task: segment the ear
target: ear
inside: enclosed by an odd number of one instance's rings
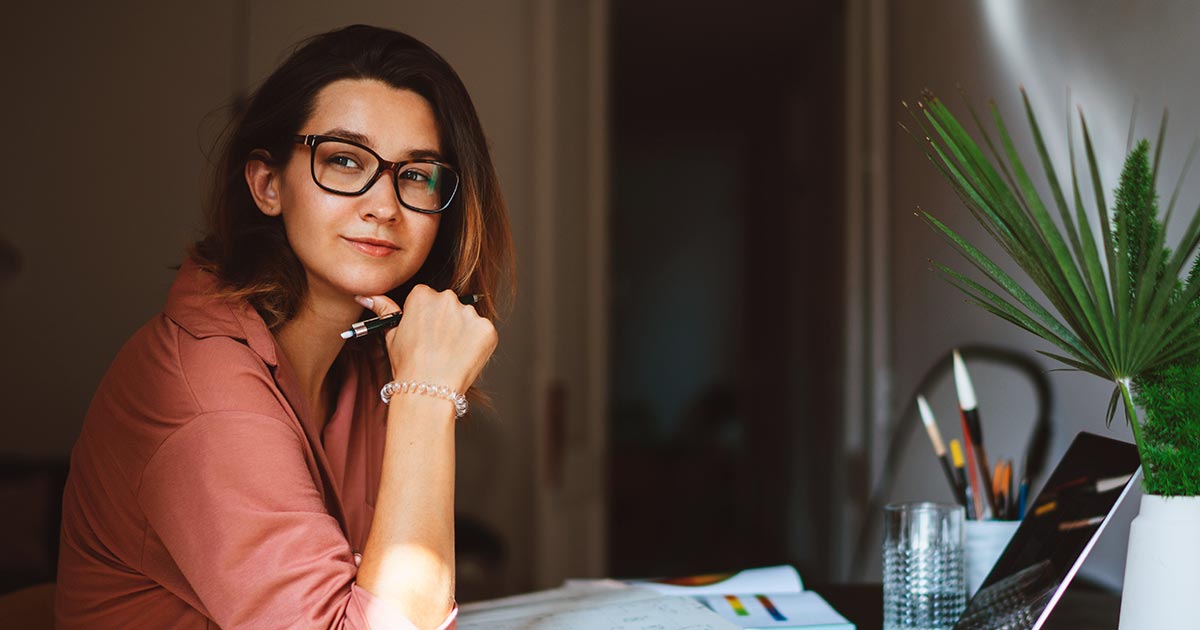
[[[275,217],[280,215],[282,211],[279,191],[280,175],[279,168],[275,166],[269,154],[264,151],[258,150],[252,152],[244,168],[244,174],[250,193],[259,209],[264,215]]]

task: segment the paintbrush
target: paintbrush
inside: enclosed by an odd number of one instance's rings
[[[965,507],[965,501],[963,497],[962,490],[959,486],[946,448],[932,412],[926,400],[922,395],[917,395],[917,402],[921,418],[940,464],[956,499]]]
[[[986,501],[994,516],[999,514],[993,489],[991,472],[983,442],[981,423],[974,388],[961,356],[956,348],[953,353],[955,384],[964,426],[969,433],[969,445],[975,456],[982,479],[982,484],[986,497]]]
[[[970,502],[966,500],[968,484],[965,472],[965,463],[962,446],[958,439],[952,439],[950,442],[950,450],[956,478],[957,484],[964,499],[964,505],[970,506]],[[968,509],[968,513],[973,516],[972,512]]]

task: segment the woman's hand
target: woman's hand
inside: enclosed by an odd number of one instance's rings
[[[394,380],[413,381],[449,387],[463,394],[472,385],[492,354],[498,342],[498,335],[491,321],[478,315],[473,305],[462,305],[452,291],[437,292],[426,285],[417,285],[410,292],[404,304],[403,316],[398,326],[386,333],[386,342]],[[400,310],[394,301],[383,295],[374,295],[357,301],[380,316]]]
[[[425,396],[405,396],[389,405],[381,475],[371,528],[356,577],[357,584],[372,594],[386,599],[418,627],[433,627],[446,616],[453,603],[455,571],[454,558],[455,417],[447,401]],[[451,291],[437,292],[425,285],[418,285],[407,295],[400,324],[386,333],[386,345],[394,379],[443,386],[463,394],[473,383],[497,345],[497,333],[491,321],[479,316],[473,306],[463,305]],[[376,295],[358,302],[380,316],[401,310],[388,296]]]

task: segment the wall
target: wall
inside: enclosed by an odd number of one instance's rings
[[[83,3],[67,12],[61,7],[24,2],[16,17],[5,20],[0,40],[9,75],[2,106],[6,129],[0,208],[0,235],[20,252],[22,271],[0,288],[0,328],[6,335],[0,396],[5,402],[0,431],[0,450],[39,455],[65,455],[73,442],[93,389],[124,339],[159,309],[177,264],[198,220],[205,158],[202,149],[225,121],[218,110],[231,97],[232,3],[196,4],[167,9],[153,2],[112,6]],[[44,330],[46,317],[57,321],[54,332]]]
[[[915,102],[925,87],[935,91],[959,114],[967,115],[955,91],[960,82],[978,109],[995,99],[1025,160],[1037,160],[1020,101],[1019,84],[1028,90],[1062,179],[1067,176],[1066,90],[1071,92],[1071,107],[1082,106],[1096,145],[1105,187],[1110,200],[1123,159],[1131,110],[1137,99],[1136,136],[1154,138],[1163,106],[1172,110],[1159,187],[1160,199],[1168,199],[1191,142],[1200,130],[1200,88],[1190,77],[1200,48],[1193,35],[1200,24],[1200,8],[1188,2],[1074,2],[918,0],[890,5],[888,112],[892,121],[907,119],[900,101]],[[902,409],[920,377],[938,356],[963,343],[990,343],[1027,351],[1054,349],[964,301],[958,292],[926,270],[928,257],[964,270],[969,266],[911,212],[920,204],[979,244],[986,237],[909,136],[895,125],[888,132],[891,193],[884,209],[892,226],[889,240],[891,410]],[[1085,430],[1133,441],[1119,416],[1109,431],[1103,422],[1111,386],[1089,375],[1060,371],[1049,376],[1056,397],[1050,463],[1057,460],[1077,431]],[[997,368],[981,366],[975,376],[988,436],[996,439],[996,451],[1015,454],[1032,411],[1029,385]],[[909,441],[894,499],[931,498],[928,489],[946,486],[914,417],[901,439]],[[1129,520],[1135,515],[1139,496],[1132,494],[1083,569],[1083,574],[1113,587],[1121,583]],[[1177,238],[1200,197],[1200,178],[1193,177],[1182,195],[1168,239]],[[954,417],[952,391],[947,387],[932,401],[946,428]],[[1041,358],[1046,370],[1061,367]],[[996,247],[986,247],[987,253],[1003,255]]]
[[[562,125],[601,120],[585,110],[602,91],[580,92],[581,84],[596,85],[595,41],[579,37],[602,12],[583,10],[591,4],[554,14],[545,3],[520,0],[443,3],[228,0],[198,3],[135,2],[55,4],[23,3],[0,25],[0,52],[8,62],[9,78],[0,107],[7,129],[0,190],[0,238],[20,253],[22,269],[0,285],[0,327],[6,338],[0,361],[0,454],[65,458],[76,437],[92,392],[123,340],[159,310],[186,245],[198,235],[209,148],[229,117],[225,107],[264,77],[301,38],[338,26],[362,21],[405,31],[427,42],[449,60],[469,88],[488,136],[511,214],[523,298],[500,330],[502,342],[484,379],[498,406],[460,427],[458,511],[498,530],[507,544],[508,562],[492,593],[520,590],[570,574],[597,573],[599,530],[571,556],[538,566],[532,558],[548,555],[534,525],[535,472],[542,443],[538,426],[547,383],[561,372],[594,373],[595,344],[536,373],[535,353],[568,353],[571,348],[537,329],[537,318],[576,322],[586,303],[540,299],[545,308],[535,315],[532,298],[549,292],[534,269],[561,267],[552,280],[588,292],[603,283],[595,268],[574,260],[587,234],[540,247],[534,224],[577,225],[591,188],[572,188],[574,197],[534,196],[554,176],[533,168],[538,159],[582,181],[596,170],[596,123],[580,139],[574,127],[551,134],[539,113],[554,108]],[[540,88],[550,80],[538,58],[563,57],[558,92]],[[599,467],[576,493],[595,499]],[[580,386],[575,408],[592,402]],[[551,137],[550,148],[538,149],[541,137]],[[54,331],[44,331],[47,317],[56,322]],[[590,462],[599,460],[588,442]]]

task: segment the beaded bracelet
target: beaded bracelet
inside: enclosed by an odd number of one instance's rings
[[[411,393],[439,398],[451,401],[454,405],[456,413],[455,420],[459,419],[466,415],[469,407],[466,397],[456,391],[443,386],[437,386],[420,382],[404,381],[392,381],[383,386],[380,392],[381,399],[386,404],[390,403],[391,398],[398,393]]]

